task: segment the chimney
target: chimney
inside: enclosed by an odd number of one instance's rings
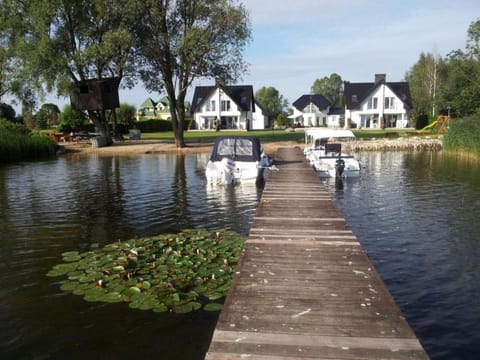
[[[384,82],[385,84],[386,80],[386,74],[375,74],[375,84],[378,84],[380,82]]]

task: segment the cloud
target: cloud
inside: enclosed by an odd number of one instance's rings
[[[253,39],[245,53],[245,59],[251,66],[240,83],[253,85],[255,91],[264,86],[272,86],[292,102],[302,95],[308,92],[315,79],[337,73],[346,81],[372,81],[375,73],[387,73],[387,80],[401,81],[405,74],[417,61],[421,52],[430,52],[443,56],[454,50],[465,47],[468,25],[480,17],[480,2],[476,0],[458,0],[454,2],[447,0],[405,0],[401,2],[390,0],[297,0],[293,2],[286,0],[242,0],[243,4],[250,13]],[[121,101],[131,103],[138,107],[147,97],[158,98],[160,94],[149,94],[140,83],[132,91],[121,91]],[[213,80],[202,80],[196,83],[211,85]],[[189,89],[189,96],[193,95],[193,89]]]
[[[247,61],[251,64],[251,72],[245,79],[256,88],[263,86],[274,86],[291,101],[308,92],[315,79],[337,73],[345,80],[354,81],[372,81],[374,73],[387,73],[387,79],[394,81],[402,80],[406,72],[415,64],[421,52],[432,52],[444,56],[452,50],[464,47],[469,24],[476,19],[471,15],[480,13],[480,5],[479,1],[461,0],[454,3],[445,0],[425,1],[407,0],[401,3],[390,1],[351,0],[331,1],[298,0],[294,2],[267,0],[260,1],[246,0],[244,4],[251,13],[254,39],[246,54]]]

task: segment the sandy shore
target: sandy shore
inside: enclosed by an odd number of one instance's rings
[[[61,147],[60,153],[75,153],[80,155],[84,155],[92,154],[110,156],[114,155],[131,156],[145,154],[160,154],[164,153],[175,154],[202,153],[207,153],[211,152],[213,146],[213,142],[209,143],[187,142],[187,147],[183,148],[176,148],[175,144],[171,141],[161,140],[125,140],[117,142],[110,146],[97,148],[93,148],[89,142],[82,142],[78,143],[72,142],[59,144]],[[442,147],[441,140],[415,137],[402,137],[404,138],[390,139],[360,140],[344,143],[344,148],[347,152],[380,151],[440,151]],[[279,147],[293,147],[297,146],[304,148],[304,144],[291,141],[286,141],[282,142],[271,142],[263,143],[262,145],[266,153],[273,157]]]
[[[160,154],[165,153],[176,154],[201,153],[205,152],[209,153],[212,149],[213,143],[187,143],[187,147],[183,148],[176,148],[174,142],[149,140],[127,140],[116,142],[110,146],[98,148],[93,148],[89,142],[84,142],[76,143],[74,142],[60,143],[61,148],[61,152],[69,153],[105,155],[107,156],[118,155]],[[279,147],[291,147],[304,145],[294,142],[273,142],[262,144],[266,153],[273,156]]]

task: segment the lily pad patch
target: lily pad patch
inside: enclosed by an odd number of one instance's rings
[[[238,234],[232,231],[210,231],[202,229],[184,231],[177,234],[164,234],[146,238],[138,238],[110,244],[82,253],[71,251],[62,254],[64,262],[54,266],[46,276],[55,277],[63,276],[67,279],[60,281],[60,289],[83,297],[87,302],[128,302],[130,308],[160,312],[172,311],[178,313],[186,313],[203,309],[207,311],[220,311],[222,306],[218,301],[225,297],[230,287],[231,281],[243,247],[244,239]]]

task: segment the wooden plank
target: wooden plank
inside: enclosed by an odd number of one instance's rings
[[[242,359],[281,360],[306,358],[317,359],[429,359],[427,355],[355,236],[337,210],[330,196],[304,158],[300,148],[280,148],[276,156],[278,170],[271,173],[264,190],[236,273],[215,330],[206,359]]]

